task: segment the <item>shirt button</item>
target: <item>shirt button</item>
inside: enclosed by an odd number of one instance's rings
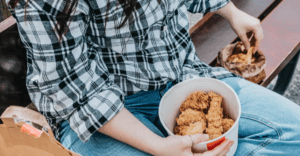
[[[162,29],[167,30],[167,26],[163,26],[165,27]]]

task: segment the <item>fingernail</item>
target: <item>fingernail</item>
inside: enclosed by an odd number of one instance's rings
[[[209,135],[208,134],[204,134],[205,141],[206,140],[210,139],[209,138]]]

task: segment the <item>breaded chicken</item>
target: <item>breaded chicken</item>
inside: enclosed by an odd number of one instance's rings
[[[185,125],[181,126],[176,126],[174,130],[175,134],[178,135],[192,135],[200,133],[203,133],[206,128],[206,122],[202,122],[198,121],[199,122],[191,123],[190,125],[186,126]]]
[[[209,92],[208,95],[210,98],[211,99],[210,104],[211,107],[221,107],[221,105],[223,97],[222,96],[217,94],[214,92]]]
[[[181,126],[185,125],[187,126],[191,124],[192,123],[200,121],[201,122],[206,123],[206,117],[204,112],[202,111],[192,110],[194,109],[188,108],[179,115],[179,118],[176,118],[177,125]]]
[[[226,133],[234,124],[235,123],[234,120],[227,118],[225,120],[224,118],[222,123],[223,129],[223,133]]]
[[[223,128],[222,126],[216,127],[212,125],[208,125],[208,126],[205,131],[207,135],[208,134],[209,135],[209,139],[211,140],[216,138],[222,135],[223,134],[222,131],[223,133]]]
[[[222,96],[217,94],[213,92],[209,92],[208,94],[211,100],[210,105],[210,107],[206,116],[207,121],[208,125],[206,132],[210,137],[210,139],[213,139],[217,137],[222,135],[223,131],[223,123],[222,125],[223,119],[223,109],[221,106],[222,100]]]
[[[199,91],[193,93],[185,100],[187,101],[183,102],[180,108],[181,113],[182,112],[186,110],[187,108],[191,108],[196,110],[200,110],[207,109],[209,105],[209,97],[207,93]]]
[[[219,95],[214,92],[208,92],[208,94],[204,92],[199,91],[191,94],[181,106],[180,109],[181,114],[176,119],[177,124],[174,129],[174,134],[179,135],[191,135],[201,133],[205,133],[209,135],[211,140],[216,138],[220,136],[229,130],[233,125],[234,121],[227,116],[223,115],[222,101],[223,97]]]
[[[180,132],[180,126],[178,125],[177,124],[174,128],[174,134],[177,135],[181,135]]]
[[[222,126],[223,112],[223,108],[219,107],[210,107],[206,116],[206,118],[209,124],[217,123],[221,123],[222,124],[218,126]]]

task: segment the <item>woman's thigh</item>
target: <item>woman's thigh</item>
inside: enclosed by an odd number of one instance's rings
[[[61,133],[60,131],[61,138],[60,143],[61,141],[62,145],[71,150],[82,155],[83,156],[118,156],[148,156],[149,154],[143,152],[129,145],[114,139],[99,132],[94,133],[91,137],[89,141],[87,143],[83,143],[78,137],[76,133],[70,128],[69,124],[66,121],[62,124],[61,129]],[[158,135],[163,136],[153,123],[148,120],[143,114],[133,112],[133,114],[136,117],[145,125],[151,130]]]
[[[289,154],[291,155],[300,153],[300,133],[299,129],[300,125],[300,108],[297,104],[274,92],[263,87],[240,78],[226,78],[220,80],[231,86],[237,94],[240,100],[242,108],[242,112],[239,127],[239,143],[236,155],[276,155]]]

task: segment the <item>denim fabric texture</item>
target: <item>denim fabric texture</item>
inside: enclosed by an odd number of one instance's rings
[[[291,101],[278,94],[258,85],[252,83],[240,78],[231,77],[222,79],[220,80],[231,86],[235,91],[239,97],[242,107],[242,112],[239,127],[239,133],[238,148],[235,154],[237,156],[270,155],[300,155],[300,107]],[[98,132],[94,133],[91,138],[87,143],[83,143],[78,137],[76,133],[71,128],[66,120],[60,127],[61,143],[67,148],[84,156],[113,156],[139,156],[150,155]],[[166,87],[153,91],[141,92],[125,98],[125,107],[136,117],[151,130],[155,133],[163,137],[167,135],[158,118],[158,106],[163,94],[175,84],[170,81]]]

